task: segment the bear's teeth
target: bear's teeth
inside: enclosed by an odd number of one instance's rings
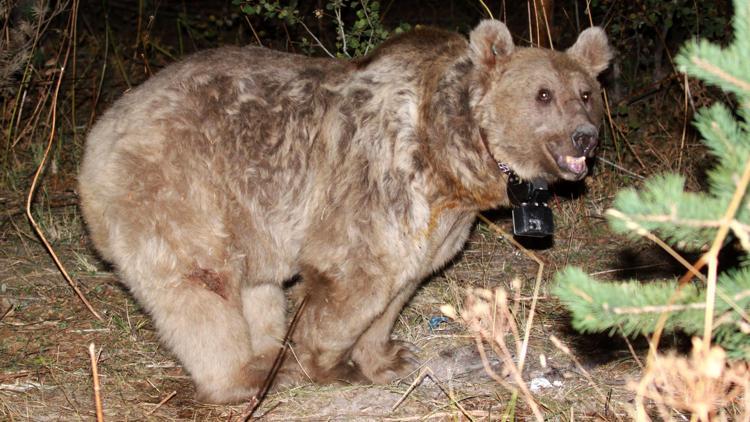
[[[568,168],[575,173],[582,173],[585,168],[585,157],[583,156],[579,157],[565,156],[565,162]]]

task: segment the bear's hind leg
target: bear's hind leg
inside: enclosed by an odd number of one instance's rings
[[[238,295],[229,288],[237,285],[228,274],[202,269],[170,279],[162,278],[146,286],[135,284],[130,285],[135,295],[151,314],[161,339],[177,357],[191,376],[196,386],[198,400],[213,403],[235,403],[248,399],[257,393],[272,362],[255,352],[253,338],[263,333],[254,333],[246,322]]]

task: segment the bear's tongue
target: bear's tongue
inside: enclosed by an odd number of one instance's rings
[[[558,159],[558,163],[560,167],[565,168],[575,174],[580,174],[584,172],[586,168],[585,156],[575,157],[567,155]]]

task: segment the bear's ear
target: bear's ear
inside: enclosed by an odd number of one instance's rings
[[[599,27],[590,27],[582,32],[573,46],[568,49],[566,53],[577,62],[594,78],[600,73],[608,67],[613,54],[609,46],[607,37],[604,31]]]
[[[493,67],[499,62],[501,62],[513,53],[514,47],[512,38],[505,24],[497,20],[483,20],[470,34],[470,56],[472,61],[475,65],[489,69]]]

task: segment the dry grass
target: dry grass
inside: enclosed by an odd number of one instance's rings
[[[640,420],[649,420],[646,409],[651,404],[658,410],[658,415],[664,420],[674,420],[677,416],[692,415],[692,420],[705,421],[747,421],[750,415],[750,373],[747,362],[729,362],[724,351],[718,346],[706,348],[702,340],[694,337],[692,350],[689,357],[680,356],[673,353],[656,356],[638,381],[632,381],[628,388],[637,393],[634,412],[634,417]]]
[[[237,420],[245,406],[208,406],[193,401],[193,386],[177,362],[159,344],[150,321],[109,272],[91,269],[103,267],[86,247],[85,235],[80,225],[75,228],[79,242],[54,244],[96,309],[105,317],[100,323],[88,313],[60,277],[38,242],[5,236],[0,261],[0,282],[4,316],[0,322],[1,354],[7,357],[0,364],[0,419],[94,419],[96,410],[88,349],[89,343],[96,343],[104,414],[106,420],[211,420],[217,418]],[[440,306],[449,302],[461,310],[465,288],[509,288],[509,279],[534,272],[527,259],[515,253],[513,248],[479,226],[462,257],[451,268],[424,286],[403,314],[396,335],[420,346],[425,376],[407,396],[411,379],[402,384],[386,386],[306,386],[272,393],[255,414],[269,420],[381,419],[406,420],[459,418],[494,419],[508,411],[512,393],[497,389],[495,381],[484,372],[487,362],[502,377],[501,360],[489,349],[484,366],[471,332],[450,321],[431,328],[430,318],[441,315]],[[535,394],[544,414],[568,414],[572,406],[577,418],[604,413],[605,405],[594,406],[589,402],[587,381],[548,341],[548,330],[559,334],[561,314],[554,304],[541,303],[540,320],[532,327],[525,379],[546,378],[563,384]],[[626,400],[633,395],[626,391],[624,374],[638,367],[619,356],[615,360],[593,363],[583,359],[597,377],[612,380],[613,400]],[[516,285],[518,293],[517,318],[523,319],[527,313],[532,289]],[[518,403],[514,411],[517,416],[530,415],[528,407]],[[547,366],[539,364],[539,355],[546,355]],[[549,250],[539,253],[543,259],[549,259]]]

